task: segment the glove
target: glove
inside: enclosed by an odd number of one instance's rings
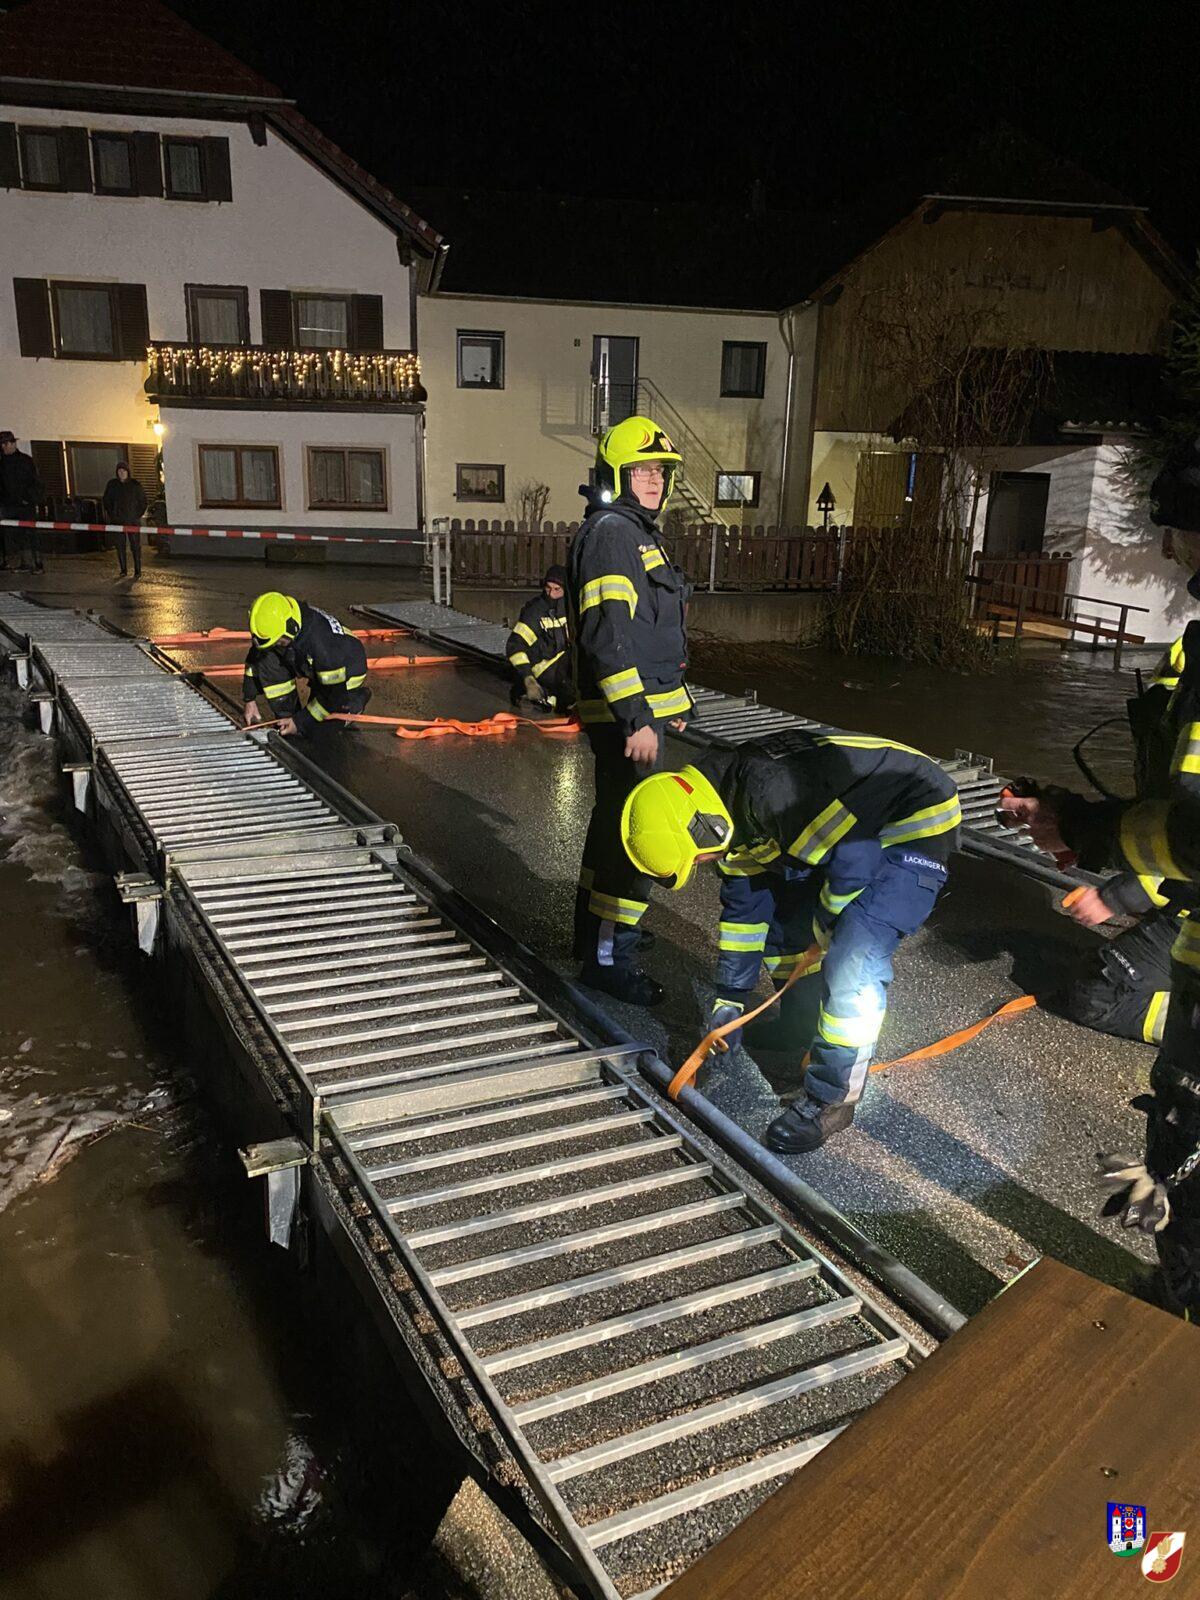
[[[713,1003],[708,1026],[709,1032],[737,1020],[745,1010],[744,1002],[717,997]],[[742,1041],[743,1031],[740,1027],[716,1043],[716,1051],[721,1052],[738,1050]]]
[[[537,678],[531,674],[524,678],[524,685],[526,696],[535,703],[543,702],[546,698],[545,692]]]
[[[1136,1230],[1151,1236],[1166,1227],[1171,1212],[1166,1186],[1150,1174],[1144,1164],[1131,1157],[1114,1152],[1100,1152],[1097,1157],[1097,1182],[1109,1194],[1100,1214],[1107,1217],[1119,1216],[1123,1227]]]

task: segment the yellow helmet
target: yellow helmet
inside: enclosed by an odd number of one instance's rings
[[[639,871],[656,878],[673,879],[672,887],[678,891],[686,885],[697,862],[723,856],[732,844],[734,829],[732,818],[712,783],[695,767],[688,765],[678,773],[662,772],[640,781],[627,798],[621,817],[621,839],[628,857]]]
[[[636,463],[661,463],[664,469],[664,491],[660,509],[665,506],[672,490],[676,472],[682,460],[670,438],[652,419],[634,415],[618,423],[604,433],[599,442],[596,460],[596,481],[598,486],[612,495],[632,494],[627,470]]]
[[[255,644],[263,648],[273,646],[285,637],[292,638],[300,631],[301,613],[298,600],[278,592],[267,592],[258,596],[251,606],[249,613],[250,630]]]

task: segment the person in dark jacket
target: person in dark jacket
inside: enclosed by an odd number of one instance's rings
[[[636,870],[621,847],[619,829],[622,807],[633,786],[661,765],[664,726],[680,726],[694,711],[685,683],[687,582],[661,543],[656,521],[669,497],[681,458],[666,434],[650,419],[632,416],[605,432],[597,450],[595,488],[588,490],[588,512],[568,551],[568,588],[577,706],[595,761],[595,798],[584,848],[576,905],[575,954],[583,961],[582,981],[631,1004],[652,1005],[662,998],[662,986],[639,970],[635,957],[644,940],[638,927],[648,906],[650,879]]]
[[[1042,1002],[1079,1024],[1121,1037],[1159,1045],[1163,1039],[1170,1002],[1172,948],[1179,933],[1179,919],[1200,909],[1195,887],[1126,869],[1074,897],[1066,912],[1084,927],[1097,928],[1118,914],[1136,918],[1134,926],[1097,945],[1060,993],[1048,995]],[[1175,738],[1174,700],[1187,661],[1182,637],[1167,650],[1148,689],[1127,704],[1135,745],[1135,789],[1139,800],[1169,795]]]
[[[1150,1073],[1150,1093],[1131,1102],[1148,1116],[1144,1159],[1113,1151],[1100,1156],[1099,1181],[1110,1196],[1103,1213],[1155,1240],[1168,1304],[1195,1320],[1200,1317],[1200,988],[1200,913],[1180,918],[1172,953],[1170,1000],[1158,1053]],[[1166,793],[1128,801],[1093,801],[1054,786],[1038,787],[1033,794],[1005,797],[1001,808],[1029,828],[1035,844],[1053,853],[1071,849],[1086,870],[1109,869],[1189,887],[1200,894],[1200,621],[1192,621],[1182,637],[1179,679],[1171,694],[1167,719],[1173,747]],[[1197,438],[1168,462],[1151,489],[1152,519],[1167,530],[1165,549],[1190,575],[1186,592],[1200,602],[1200,442]]]
[[[525,604],[506,644],[506,656],[513,671],[512,703],[516,705],[523,695],[536,704],[567,710],[573,701],[572,667],[568,641],[568,624],[565,594],[568,574],[563,566],[549,567],[544,577],[540,594]]]
[[[782,1004],[806,1013],[805,1026],[785,1029],[803,1065],[794,1102],[767,1129],[769,1147],[789,1154],[810,1152],[850,1123],[862,1095],[885,1013],[894,955],[902,940],[925,924],[944,885],[962,817],[956,783],[934,760],[889,740],[829,731],[788,730],[710,754],[678,773],[661,773],[640,783],[626,803],[621,826],[622,844],[639,870],[683,888],[698,861],[715,858],[721,875],[721,917],[712,1028],[735,1023],[745,1010],[765,964],[779,984],[805,962]]]
[[[364,645],[333,616],[294,597],[268,591],[253,602],[249,613],[252,645],[245,662],[243,688],[245,720],[248,726],[262,720],[256,704],[259,693],[267,699],[273,718],[280,719],[280,734],[309,736],[332,714],[362,712],[371,697],[365,685],[367,663]],[[296,683],[301,676],[309,681],[308,703],[302,705]]]
[[[134,525],[140,522],[147,508],[147,499],[141,484],[132,477],[127,462],[121,461],[116,465],[115,476],[107,483],[102,500],[104,520],[110,524]],[[135,581],[141,576],[142,564],[141,531],[116,532],[112,536],[119,559],[121,577],[128,575],[126,546],[133,555]]]
[[[9,429],[0,432],[0,520],[33,520],[46,494],[32,458],[18,449],[16,438]],[[17,556],[17,570],[44,571],[36,529],[2,529],[0,570],[8,567],[10,550]]]

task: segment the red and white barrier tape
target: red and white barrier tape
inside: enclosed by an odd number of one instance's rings
[[[406,545],[425,545],[422,537],[406,538],[283,530],[250,530],[137,524],[110,524],[56,521],[0,519],[0,528],[20,528],[50,531],[75,531],[101,533],[144,533],[216,539],[253,539],[289,542],[340,543]]]

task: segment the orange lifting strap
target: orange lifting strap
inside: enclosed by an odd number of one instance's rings
[[[506,734],[525,727],[546,735],[573,735],[581,731],[581,725],[575,717],[537,719],[525,718],[509,712],[501,712],[481,721],[470,722],[449,718],[425,719],[379,716],[363,713],[329,713],[324,720],[392,728],[396,737],[406,739],[436,738],[451,734],[479,737]],[[280,718],[253,724],[257,728],[268,729],[278,725]]]
[[[458,664],[460,657],[446,656],[384,656],[367,659],[367,668],[371,671],[387,671],[447,664]],[[241,662],[208,666],[202,669],[204,675],[212,678],[241,676],[245,670]]]
[[[215,627],[211,629],[154,636],[150,641],[161,647],[235,643],[251,641],[251,634],[245,631],[229,630],[222,627]],[[403,637],[411,637],[413,630],[402,628],[352,630],[353,636],[365,640],[390,640]]]

